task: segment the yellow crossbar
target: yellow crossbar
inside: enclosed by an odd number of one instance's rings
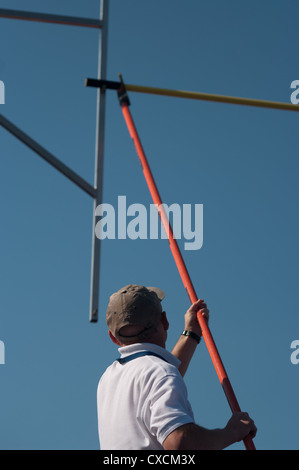
[[[218,102],[239,105],[267,108],[282,110],[293,111],[299,111],[299,105],[295,105],[290,103],[277,102],[245,98],[226,96],[220,95],[186,91],[178,90],[174,90],[158,88],[133,85],[126,84],[125,86],[128,91],[150,94],[161,95],[165,96],[199,100]]]

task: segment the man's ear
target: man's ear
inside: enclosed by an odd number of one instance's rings
[[[165,311],[162,312],[161,321],[165,331],[167,331],[169,328],[169,323],[167,318],[166,313]]]
[[[108,332],[109,336],[113,343],[119,346],[121,346],[119,342],[114,336],[110,330],[108,330]]]

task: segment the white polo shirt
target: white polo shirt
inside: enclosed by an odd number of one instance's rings
[[[163,442],[169,434],[182,425],[194,422],[194,416],[188,399],[186,386],[178,368],[180,361],[165,349],[151,343],[138,343],[133,345],[119,348],[120,356],[124,358],[141,351],[150,351],[161,356],[166,360],[153,356],[147,356],[139,357],[123,364],[116,361],[106,370],[99,382],[97,391],[98,425],[100,444],[101,450],[163,450]]]

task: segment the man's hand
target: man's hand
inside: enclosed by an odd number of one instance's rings
[[[183,425],[172,432],[164,441],[163,446],[165,450],[222,450],[243,439],[250,434],[252,438],[256,435],[257,429],[253,421],[247,413],[235,413],[224,428],[218,429],[211,429],[204,428],[193,423]]]
[[[178,341],[172,350],[172,354],[176,357],[181,361],[179,368],[181,375],[184,376],[187,370],[188,366],[197,346],[197,342],[192,338],[190,340],[190,337],[181,335]],[[209,319],[209,311],[206,304],[203,300],[199,299],[194,303],[191,306],[188,310],[185,315],[185,330],[190,331],[201,337],[202,333],[200,326],[197,319],[197,312],[200,311],[200,314],[203,315],[207,322]]]
[[[165,449],[183,450],[188,449],[199,450],[204,449],[209,450],[224,449],[236,442],[239,442],[249,435],[254,438],[257,432],[257,429],[253,420],[249,417],[248,413],[241,412],[239,413],[234,413],[224,429],[209,430],[193,424],[183,425],[168,436],[163,445]],[[185,329],[193,332],[199,336],[203,335],[197,319],[198,311],[205,319],[209,323],[209,311],[204,300],[199,299],[188,309],[185,315]],[[196,347],[196,342],[187,341],[185,337],[184,341],[179,340],[172,352],[178,359],[182,361],[179,369],[183,377],[184,376]]]
[[[200,311],[201,315],[202,315],[208,323],[209,319],[209,311],[205,302],[201,298],[191,305],[191,306],[188,310],[185,315],[185,329],[193,332],[199,336],[200,337],[202,336],[202,332],[199,324],[197,318],[197,312]]]
[[[253,420],[249,417],[248,413],[244,412],[234,413],[231,418],[228,422],[226,426],[225,430],[228,434],[233,442],[239,442],[249,435],[254,438],[257,432],[257,429]]]

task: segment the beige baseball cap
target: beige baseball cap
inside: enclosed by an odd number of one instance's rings
[[[125,338],[131,341],[144,341],[154,332],[156,327],[161,319],[162,309],[161,302],[164,298],[165,294],[161,289],[154,287],[147,287],[131,284],[122,288],[111,296],[109,302],[106,314],[106,321],[109,328],[115,338],[122,342]],[[129,325],[138,325],[144,328],[138,336],[123,337],[119,332],[123,327]]]

